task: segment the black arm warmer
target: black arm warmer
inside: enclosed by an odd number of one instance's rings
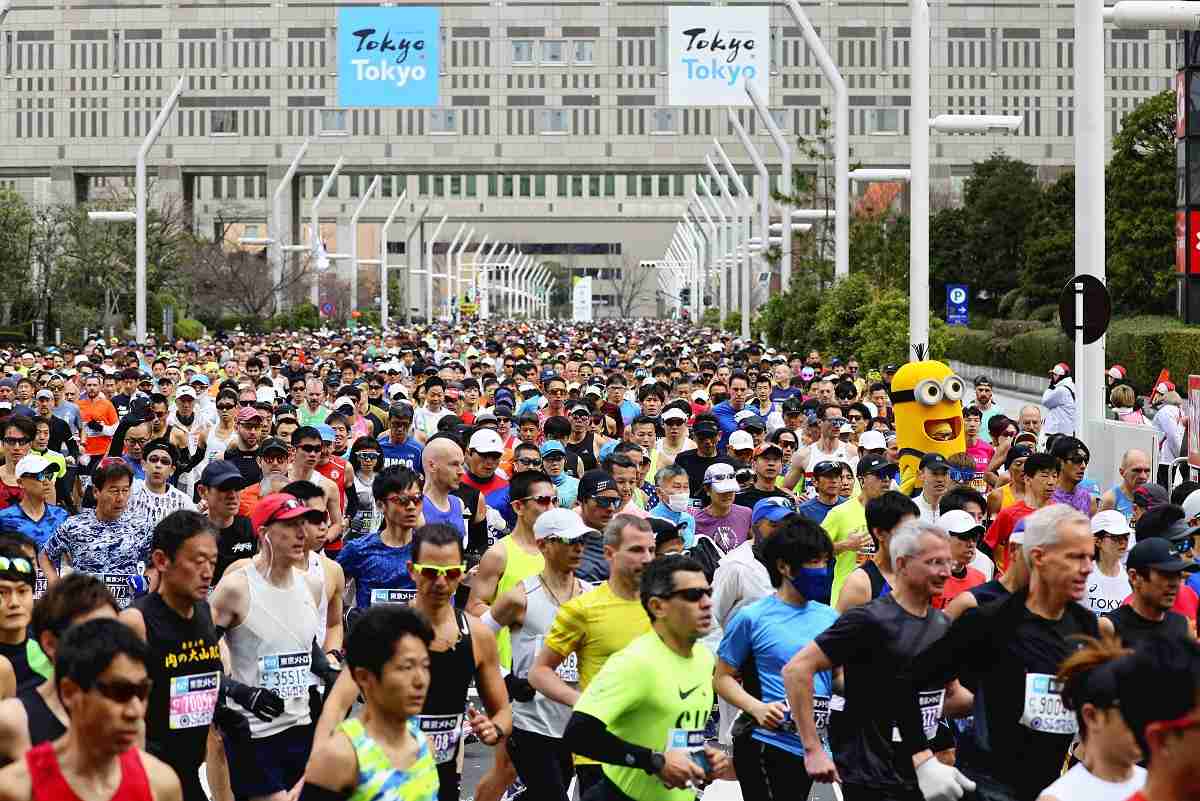
[[[343,801],[348,798],[350,794],[344,791],[335,791],[306,781],[300,792],[299,801]]]
[[[651,759],[653,752],[649,749],[626,742],[610,732],[601,720],[585,713],[573,712],[568,722],[563,736],[566,745],[572,752],[604,763],[622,766],[637,767],[649,773],[655,773]]]

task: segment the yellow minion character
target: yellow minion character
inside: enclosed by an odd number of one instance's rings
[[[937,361],[906,362],[895,374],[891,384],[890,395],[894,410],[896,432],[900,455],[901,489],[906,490],[918,485],[920,460],[929,451],[948,457],[966,450],[961,400],[967,383],[945,364]]]

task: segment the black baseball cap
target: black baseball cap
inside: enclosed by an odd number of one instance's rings
[[[799,397],[793,396],[786,399],[782,405],[782,410],[784,414],[804,413],[804,401]]]
[[[1126,562],[1126,567],[1134,570],[1154,569],[1164,572],[1195,572],[1200,570],[1200,565],[1183,559],[1174,551],[1170,542],[1162,537],[1150,537],[1139,542],[1130,550]]]
[[[410,404],[397,402],[392,404],[389,408],[389,416],[412,420],[414,416],[413,408]]]
[[[812,471],[814,476],[818,476],[834,474],[841,474],[844,462],[832,460],[824,460],[819,462],[814,466]]]
[[[1005,458],[1005,468],[1010,468],[1013,462],[1018,459],[1027,458],[1034,453],[1033,449],[1026,445],[1021,445],[1014,444],[1010,448],[1008,453]]]
[[[203,471],[199,483],[204,486],[213,487],[226,487],[231,484],[236,484],[239,489],[246,485],[246,481],[237,466],[232,462],[220,458],[209,463]]]
[[[264,456],[270,451],[282,451],[285,455],[290,452],[290,448],[287,442],[278,437],[270,437],[263,441],[259,447],[258,456]]]
[[[985,386],[989,387],[993,386],[991,379],[985,375],[979,375],[972,381],[975,387]]]
[[[937,471],[950,471],[950,464],[942,454],[930,452],[924,455],[921,459],[919,465],[919,469],[923,470],[927,469]]]
[[[696,423],[693,429],[694,435],[698,437],[705,436],[718,436],[720,432],[719,426],[714,422],[705,420]]]
[[[857,476],[860,478],[879,472],[886,469],[894,469],[894,465],[892,465],[886,457],[875,454],[868,454],[859,460],[857,467]]]
[[[577,496],[579,500],[589,499],[605,491],[617,489],[615,479],[606,471],[599,469],[586,471],[579,481]]]

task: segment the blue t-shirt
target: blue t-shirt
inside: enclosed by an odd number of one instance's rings
[[[410,438],[406,439],[403,443],[397,445],[392,443],[389,435],[385,434],[378,438],[385,468],[399,465],[413,470],[418,473],[423,473],[421,458],[423,449],[421,445]]]
[[[802,606],[793,606],[772,594],[741,608],[725,628],[718,652],[720,659],[732,667],[745,669],[753,659],[753,673],[757,676],[760,700],[766,703],[788,702],[781,674],[783,668],[794,655],[832,625],[838,618],[837,612],[827,605],[811,601]],[[753,738],[800,756],[804,755],[803,745],[794,731],[772,730],[756,726],[751,734]],[[821,671],[814,676],[813,699],[832,697],[832,675],[830,671]],[[828,709],[826,705],[823,725],[818,725],[818,730],[828,730]]]
[[[425,524],[446,524],[458,531],[465,545],[466,533],[466,527],[464,519],[463,502],[455,495],[448,495],[449,509],[444,511],[436,507],[427,496],[423,496],[422,503]]]
[[[691,548],[695,541],[696,523],[694,516],[688,512],[675,512],[664,504],[660,503],[650,508],[648,513],[650,517],[655,517],[663,519],[675,524],[684,523],[682,532],[685,548]]]
[[[364,536],[345,541],[336,559],[342,567],[347,580],[354,579],[356,607],[364,609],[371,605],[373,590],[415,590],[415,585],[406,566],[412,555],[411,542],[398,549],[384,544],[378,531]]]
[[[837,503],[831,505],[823,503],[819,498],[815,497],[797,506],[797,511],[802,515],[819,524],[822,523],[830,510],[843,501],[839,498]]]
[[[41,520],[35,522],[29,517],[18,502],[0,510],[0,531],[5,533],[14,532],[28,537],[35,542],[39,550],[69,515],[62,507],[47,504]]]

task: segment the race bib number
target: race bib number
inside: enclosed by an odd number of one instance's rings
[[[416,589],[395,589],[377,588],[371,590],[370,601],[371,606],[383,604],[397,604],[408,605],[415,597],[416,593]]]
[[[1027,673],[1026,680],[1024,706],[1020,723],[1031,730],[1056,734],[1075,734],[1077,730],[1077,720],[1074,712],[1066,708],[1061,697],[1062,684],[1052,675],[1036,673]]]
[[[664,750],[681,749],[689,751],[702,750],[706,744],[704,730],[678,729],[669,729],[666,744]]]
[[[429,739],[435,763],[442,764],[452,761],[456,759],[462,730],[462,715],[422,715],[419,719],[419,728]]]
[[[207,726],[211,723],[220,688],[220,672],[213,672],[186,676],[178,676],[170,678],[169,701],[169,728],[173,730]]]
[[[259,657],[260,684],[263,688],[271,690],[285,700],[306,697],[310,680],[311,652],[296,652],[294,653],[275,654]]]
[[[873,535],[870,535],[866,528],[853,531],[850,536],[857,537],[863,535],[867,535],[868,541],[857,550],[856,555],[856,562],[859,567],[878,552],[878,546],[876,540]]]
[[[569,684],[579,684],[578,654],[572,651],[563,662],[556,668],[555,672],[562,681]]]
[[[131,574],[103,574],[100,578],[104,582],[120,609],[128,608],[133,599],[133,592],[130,584]]]
[[[918,692],[917,699],[921,714],[923,731],[926,739],[932,739],[937,732],[938,722],[942,718],[945,689]],[[892,737],[894,742],[902,742],[902,738],[898,727],[893,727]]]
[[[46,576],[39,570],[35,579],[34,598],[35,600],[40,599],[46,592],[48,584]]]

